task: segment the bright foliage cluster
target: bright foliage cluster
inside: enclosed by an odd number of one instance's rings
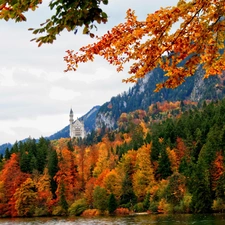
[[[164,8],[162,8],[152,14],[148,14],[145,21],[138,21],[134,11],[130,9],[127,11],[126,22],[117,25],[101,37],[97,37],[96,43],[80,48],[79,52],[74,52],[74,50],[68,50],[64,59],[67,64],[67,69],[64,71],[77,70],[78,64],[94,60],[95,55],[100,55],[111,64],[115,65],[118,71],[123,70],[125,64],[131,63],[129,73],[131,74],[130,78],[122,80],[125,82],[136,82],[138,78],[143,78],[148,72],[159,66],[165,71],[168,78],[166,81],[157,85],[156,92],[163,88],[175,88],[184,82],[186,77],[192,76],[201,63],[205,71],[205,79],[211,75],[220,75],[225,69],[225,54],[224,50],[225,30],[225,0],[179,0],[176,6]],[[44,43],[53,43],[57,36],[65,29],[76,32],[77,26],[84,26],[83,33],[88,34],[92,37],[96,36],[89,31],[96,26],[93,22],[103,23],[107,22],[107,15],[100,7],[101,3],[108,4],[108,0],[92,0],[74,1],[68,0],[64,1],[56,0],[52,0],[49,4],[50,9],[56,12],[37,29],[30,28],[34,34],[44,34],[33,39],[41,45]],[[19,1],[0,0],[0,19],[20,21],[27,20],[23,13],[30,9],[35,10],[42,1],[38,0],[26,1],[28,0]]]
[[[95,55],[100,55],[111,64],[115,65],[118,71],[123,70],[124,64],[131,62],[130,71],[131,77],[122,81],[129,82],[136,82],[138,78],[143,78],[148,72],[159,66],[165,71],[168,78],[165,82],[157,85],[156,90],[157,91],[164,87],[169,88],[174,88],[183,83],[186,77],[193,75],[199,64],[203,64],[206,78],[211,75],[220,75],[225,68],[225,55],[224,51],[225,29],[225,0],[193,0],[191,1],[179,0],[177,6],[172,7],[162,8],[152,14],[148,15],[145,21],[138,21],[134,11],[130,9],[127,11],[126,22],[120,24],[116,26],[110,31],[98,39],[96,43],[80,48],[79,52],[67,50],[67,56],[63,59],[67,62],[67,67],[66,71],[73,70],[77,70],[78,64],[94,60]]]
[[[35,216],[58,215],[96,215],[103,212],[126,214],[132,211],[140,212],[145,211],[160,213],[189,213],[222,212],[225,208],[225,175],[224,171],[225,143],[225,124],[221,121],[225,121],[225,100],[219,103],[204,104],[200,111],[196,110],[196,105],[191,102],[158,103],[150,106],[148,111],[138,110],[130,114],[123,113],[118,122],[118,130],[111,131],[106,129],[103,133],[102,129],[97,130],[92,140],[92,144],[85,144],[85,140],[64,138],[50,142],[41,137],[38,142],[29,138],[25,143],[15,143],[11,151],[7,150],[5,156],[0,162],[0,216]],[[183,112],[180,105],[184,108],[190,111]]]

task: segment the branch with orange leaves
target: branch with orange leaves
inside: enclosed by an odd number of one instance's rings
[[[76,52],[68,50],[64,59],[67,64],[67,69],[64,71],[76,71],[79,64],[94,60],[95,55],[100,55],[111,64],[116,66],[118,72],[121,71],[126,63],[132,62],[129,72],[130,78],[122,80],[125,82],[135,82],[139,79],[144,77],[150,71],[159,66],[165,71],[168,78],[165,82],[157,85],[156,92],[163,88],[175,88],[184,82],[186,78],[193,75],[200,64],[202,64],[205,71],[205,77],[221,74],[225,67],[225,55],[224,51],[225,31],[225,0],[196,0],[190,1],[180,0],[176,6],[172,7],[162,8],[154,13],[148,15],[145,21],[138,21],[133,10],[127,10],[126,22],[117,25],[100,38],[97,37],[97,42],[93,44],[80,48],[79,52]],[[178,24],[179,28],[172,32]]]

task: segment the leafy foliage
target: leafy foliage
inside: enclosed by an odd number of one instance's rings
[[[30,28],[33,32],[34,35],[39,34],[44,35],[33,39],[38,43],[38,46],[40,46],[44,43],[53,43],[54,40],[56,40],[56,36],[58,35],[65,29],[69,31],[75,31],[79,25],[80,27],[84,26],[83,31],[84,34],[88,34],[92,37],[95,35],[89,31],[97,26],[92,22],[103,23],[107,23],[107,14],[101,9],[100,4],[108,4],[108,0],[96,0],[74,1],[68,0],[64,1],[56,0],[52,0],[49,4],[50,10],[54,10],[54,14],[43,23],[41,24],[41,28],[33,29],[35,28]],[[26,21],[26,18],[24,14],[26,11],[31,10],[35,11],[42,2],[42,0],[38,0],[26,1],[28,0],[16,1],[2,0],[0,3],[0,19],[4,19],[8,21],[9,19],[13,19],[17,22]]]
[[[126,18],[126,22],[120,24],[116,26],[110,31],[98,39],[96,43],[80,48],[79,52],[69,51],[65,59],[67,66],[66,71],[72,70],[76,71],[79,64],[94,60],[95,55],[100,55],[110,63],[116,66],[118,72],[122,70],[125,64],[132,61],[132,64],[129,71],[131,77],[123,80],[126,82],[135,82],[140,78],[145,77],[147,73],[160,65],[161,68],[166,72],[167,80],[157,85],[156,92],[163,88],[175,88],[184,82],[186,78],[192,76],[195,72],[200,63],[205,71],[205,77],[212,75],[221,74],[225,67],[224,61],[225,55],[224,50],[225,28],[225,13],[223,0],[193,0],[191,1],[179,0],[176,6],[172,7],[162,8],[151,14],[148,14],[145,21],[138,21],[134,11],[128,9]],[[173,32],[173,27],[179,23],[179,28]]]
[[[70,215],[73,215],[78,216],[82,214],[88,207],[87,203],[85,199],[80,199],[76,201],[70,206],[70,208],[68,210]]]

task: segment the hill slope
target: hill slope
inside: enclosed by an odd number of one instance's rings
[[[104,124],[111,128],[117,127],[116,122],[119,117],[123,112],[127,113],[139,109],[146,109],[152,104],[157,102],[170,101],[176,101],[189,100],[198,102],[206,100],[221,99],[224,97],[225,91],[224,82],[223,84],[224,75],[211,77],[207,79],[203,80],[204,72],[200,66],[196,72],[194,76],[187,78],[185,83],[175,89],[164,89],[159,92],[154,92],[157,83],[159,83],[165,80],[164,73],[162,69],[158,68],[146,75],[144,79],[139,80],[137,84],[127,92],[120,94],[115,97],[112,97],[110,101],[102,105],[99,110],[96,119],[96,127],[100,127]]]

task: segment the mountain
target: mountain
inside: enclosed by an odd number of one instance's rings
[[[158,68],[146,75],[145,78],[141,79],[128,91],[111,98],[111,100],[102,105],[99,110],[96,117],[96,127],[102,127],[104,123],[107,127],[114,128],[118,127],[116,123],[121,114],[131,112],[135,110],[140,109],[146,110],[150,105],[157,102],[170,101],[176,101],[189,100],[197,102],[208,100],[222,99],[225,94],[225,84],[224,80],[225,78],[225,74],[218,76],[212,76],[207,79],[203,79],[204,75],[204,71],[200,65],[194,76],[188,77],[184,83],[175,89],[164,89],[159,92],[154,92],[157,83],[161,83],[165,80],[164,73],[162,69]]]
[[[12,146],[12,144],[8,143],[4,143],[6,144],[0,145],[0,154],[4,154],[5,151],[8,147],[10,149]]]
[[[128,113],[140,109],[146,110],[150,105],[157,102],[170,101],[176,101],[189,100],[199,102],[206,100],[211,100],[222,99],[225,94],[225,73],[220,76],[212,76],[207,79],[203,79],[204,75],[204,71],[200,65],[194,76],[188,77],[184,83],[175,89],[164,89],[159,92],[154,92],[157,83],[163,82],[166,78],[163,69],[157,68],[146,75],[145,78],[141,79],[128,91],[117,95],[111,98],[112,99],[101,106],[95,106],[87,113],[79,119],[84,121],[85,129],[87,133],[89,133],[97,128],[105,126],[113,129],[117,127],[117,121],[122,113]],[[69,137],[69,125],[47,138],[52,140],[65,137]],[[9,145],[5,144],[0,146],[0,152],[3,152]]]

